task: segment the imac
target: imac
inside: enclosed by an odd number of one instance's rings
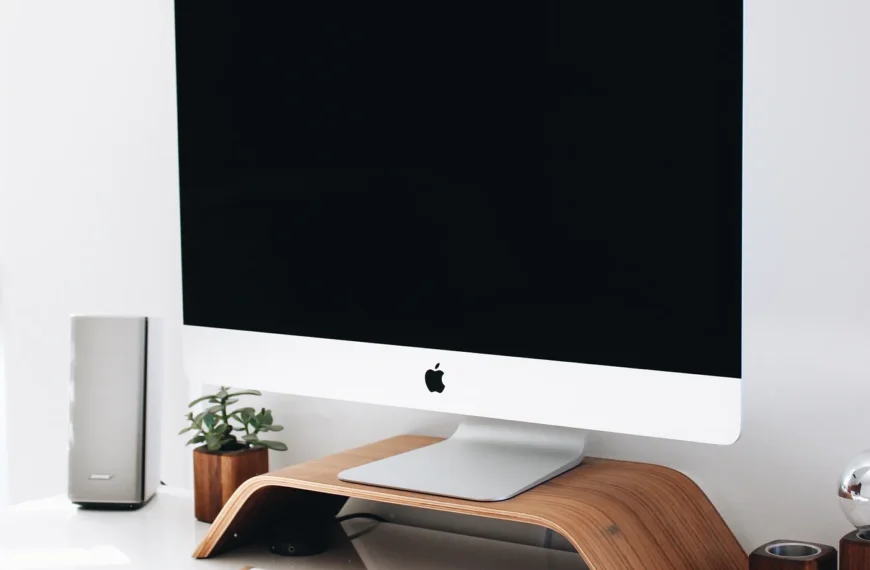
[[[349,481],[479,500],[504,500],[580,463],[587,430],[722,444],[737,440],[741,423],[742,103],[742,1],[594,3],[557,0],[530,3],[418,2],[261,3],[223,0],[205,3],[176,1],[176,22],[185,368],[195,382],[248,385],[270,391],[455,413],[468,417],[451,438],[435,445],[341,473]]]

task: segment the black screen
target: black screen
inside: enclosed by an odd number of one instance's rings
[[[176,13],[184,304],[185,324],[202,326],[730,377],[741,376],[741,238],[742,0],[456,2],[277,2],[176,0]]]

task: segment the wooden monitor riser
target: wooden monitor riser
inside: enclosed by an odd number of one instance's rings
[[[211,557],[256,539],[274,520],[305,520],[313,516],[334,516],[349,497],[532,524],[552,529],[567,538],[592,570],[747,570],[748,557],[705,494],[686,476],[668,468],[647,464],[588,458],[578,467],[508,501],[483,503],[341,482],[336,475],[346,469],[435,443],[440,439],[420,436],[401,436],[252,478],[244,483],[231,497],[194,553],[195,558]]]

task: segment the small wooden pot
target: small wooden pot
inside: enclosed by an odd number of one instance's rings
[[[198,521],[212,523],[234,491],[246,480],[255,476],[267,473],[269,469],[268,450],[262,447],[244,449],[236,451],[213,452],[202,446],[194,450],[194,472],[195,516]]]
[[[842,538],[839,543],[840,553],[840,562],[839,566],[840,570],[861,570],[870,568],[870,531],[855,530],[849,533]]]

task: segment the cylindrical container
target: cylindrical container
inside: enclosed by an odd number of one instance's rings
[[[866,570],[870,569],[870,530],[862,530],[858,529],[844,536],[840,541],[840,570]]]
[[[837,570],[837,550],[831,546],[792,540],[777,540],[761,546],[750,554],[750,570]]]

